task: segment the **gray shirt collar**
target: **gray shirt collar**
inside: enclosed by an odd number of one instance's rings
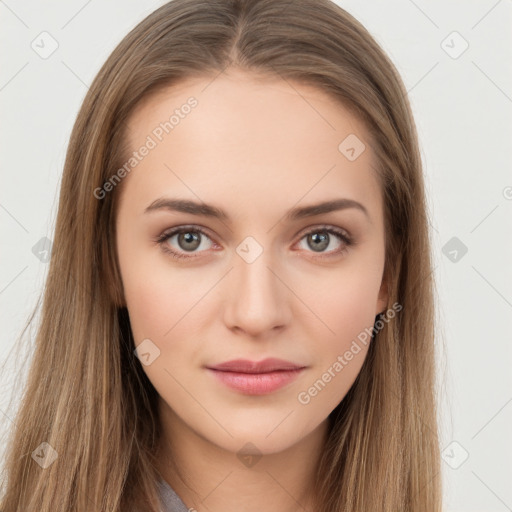
[[[189,510],[180,498],[171,487],[164,479],[160,478],[158,482],[159,493],[162,507],[161,512],[189,512]]]

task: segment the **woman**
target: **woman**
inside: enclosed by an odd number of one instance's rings
[[[125,37],[96,76],[76,120],[66,158],[53,248],[36,348],[25,394],[10,441],[1,509],[50,511],[129,510],[403,511],[432,512],[441,510],[440,461],[436,420],[433,286],[427,214],[417,136],[406,92],[394,66],[364,28],[339,6],[326,0],[213,0],[173,0],[147,17]]]

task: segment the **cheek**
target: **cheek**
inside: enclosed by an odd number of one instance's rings
[[[302,412],[313,422],[315,417],[328,415],[343,399],[359,374],[365,360],[371,340],[372,329],[375,317],[375,303],[377,290],[372,279],[366,273],[339,273],[338,279],[331,279],[324,289],[325,293],[310,294],[310,302],[321,321],[313,317],[302,326],[310,325],[309,338],[315,341],[311,348],[315,364],[310,374],[297,394],[297,401]]]
[[[173,267],[159,248],[154,246],[146,246],[141,243],[143,236],[138,239],[121,226],[119,230],[118,248],[119,262],[128,312],[136,345],[146,338],[158,340],[158,344],[168,338],[164,337],[181,319],[198,299],[199,289],[204,286],[191,286],[190,276]]]
[[[199,290],[190,284],[190,279],[186,279],[176,270],[165,269],[161,271],[153,266],[150,270],[142,270],[136,275],[132,274],[130,279],[125,282],[125,293],[134,337],[137,342],[144,338],[152,338],[164,342],[172,336],[182,324],[187,324],[187,315],[192,306],[197,302],[200,297]]]
[[[377,259],[361,258],[356,261],[347,262],[339,267],[339,271],[318,274],[314,284],[307,292],[308,304],[317,315],[301,325],[309,331],[309,338],[315,341],[311,353],[315,355],[315,367],[298,397],[298,402],[310,412],[318,414],[333,410],[345,396],[360,372],[366,357],[371,340],[375,317],[375,308],[381,281],[381,271]]]
[[[362,263],[357,265],[341,265],[339,271],[322,274],[318,274],[314,281],[316,285],[303,288],[302,296],[307,297],[306,303],[317,316],[317,329],[325,332],[324,340],[331,340],[336,345],[348,343],[367,327],[372,327],[374,322],[376,303],[380,287],[380,277],[379,268]]]

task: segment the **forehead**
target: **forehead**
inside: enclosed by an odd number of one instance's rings
[[[299,202],[310,203],[344,196],[364,203],[378,217],[380,206],[380,189],[376,178],[375,163],[370,140],[363,124],[340,103],[321,90],[312,86],[286,80],[233,72],[212,77],[196,77],[162,89],[141,101],[128,120],[127,140],[130,151],[136,151],[150,141],[151,148],[127,177],[126,194],[142,198],[147,203],[167,193],[214,203],[219,199],[247,209],[247,213],[262,214],[261,209],[275,203],[285,209]]]

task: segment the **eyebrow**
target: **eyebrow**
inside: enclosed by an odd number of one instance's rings
[[[228,222],[230,221],[229,215],[224,210],[204,202],[200,203],[191,200],[166,198],[165,197],[154,200],[149,206],[145,208],[144,212],[149,213],[158,210],[168,210],[214,218]],[[296,207],[289,210],[284,217],[286,221],[292,221],[327,213],[351,208],[356,209],[362,212],[370,219],[369,213],[364,205],[354,200],[346,198],[341,198],[301,207]]]

